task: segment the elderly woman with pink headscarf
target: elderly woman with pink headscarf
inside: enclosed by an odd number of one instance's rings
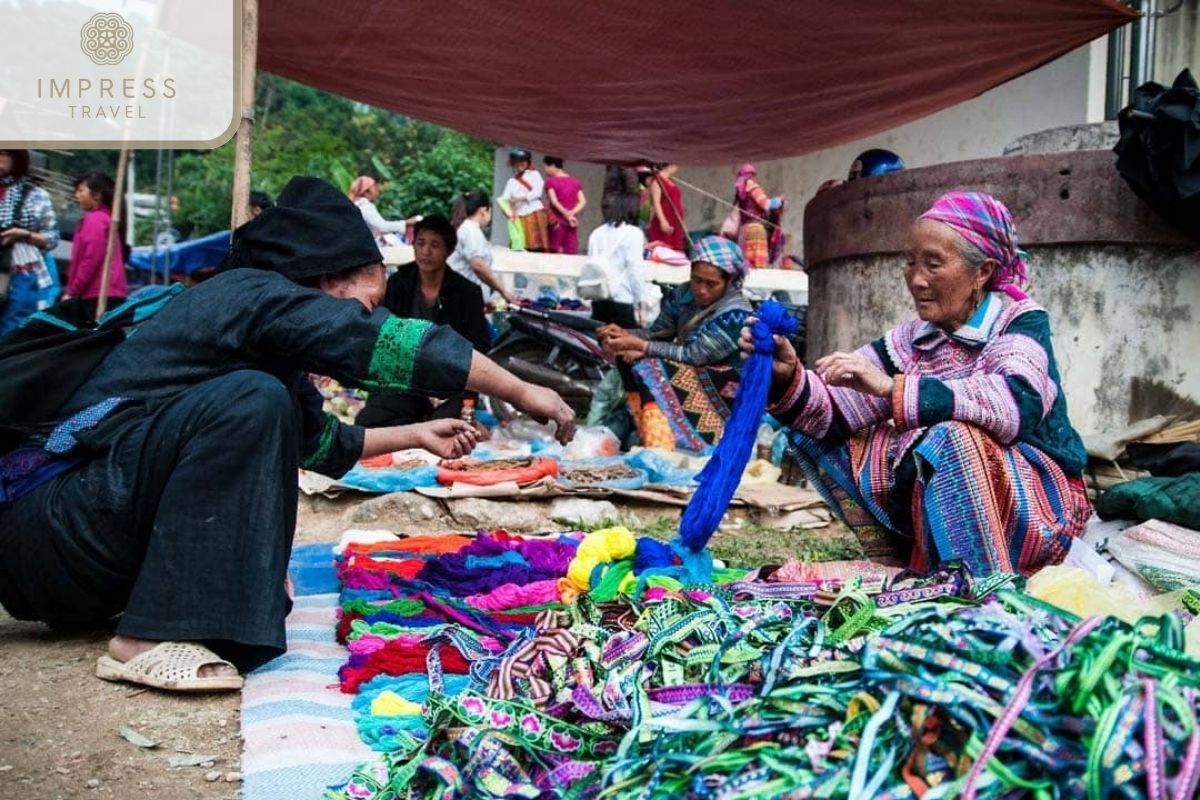
[[[376,207],[382,188],[381,184],[373,177],[362,175],[353,180],[347,193],[348,197],[359,209],[366,223],[376,238],[377,243],[382,246],[390,243],[387,237],[392,234],[402,243],[408,225],[414,224],[423,218],[419,215],[404,220],[390,221],[385,219]]]
[[[943,196],[914,223],[909,233],[904,278],[918,316],[852,353],[833,352],[806,369],[786,341],[776,346],[772,413],[792,430],[792,441],[812,482],[851,527],[879,527],[912,540],[911,569],[925,572],[951,561],[963,562],[975,576],[1001,571],[1028,574],[1062,559],[1092,511],[1081,476],[1087,459],[1082,441],[1070,422],[1052,346],[1048,313],[1025,293],[1028,275],[1008,208],[988,194],[954,191]],[[742,351],[750,346],[743,331]]]
[[[783,197],[769,197],[757,180],[756,167],[748,162],[739,167],[735,184],[735,204],[737,208],[738,227],[737,240],[751,268],[765,268],[782,249],[782,231],[778,224],[784,203]]]

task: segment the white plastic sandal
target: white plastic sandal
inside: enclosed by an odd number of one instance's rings
[[[125,662],[121,662],[108,656],[102,656],[97,660],[96,676],[107,681],[123,681],[169,691],[190,692],[226,691],[241,689],[245,680],[239,675],[200,676],[200,670],[206,666],[234,666],[202,645],[189,642],[162,642],[151,649],[141,653]]]

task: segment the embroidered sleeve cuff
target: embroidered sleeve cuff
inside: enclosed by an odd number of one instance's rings
[[[768,405],[767,411],[773,415],[783,414],[791,410],[797,403],[806,387],[806,370],[801,366],[797,366],[790,382],[784,390],[779,400]]]
[[[389,316],[380,327],[373,350],[364,387],[369,391],[384,390],[402,392],[409,390],[413,380],[414,367],[423,336],[431,326],[430,322]]]
[[[333,478],[341,477],[354,465],[361,456],[365,435],[364,428],[344,424],[331,414],[327,414],[326,419],[314,451],[302,460],[301,467]]]

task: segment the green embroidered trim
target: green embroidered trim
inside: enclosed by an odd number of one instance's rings
[[[428,321],[389,317],[380,328],[368,369],[367,379],[362,384],[368,391],[381,390],[401,392],[408,391],[411,385],[413,369],[422,338],[431,325]]]
[[[304,469],[315,469],[324,463],[330,454],[334,437],[340,423],[334,415],[326,413],[326,417],[316,450],[302,461],[300,466]]]

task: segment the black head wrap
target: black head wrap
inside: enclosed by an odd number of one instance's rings
[[[358,208],[341,192],[328,183],[318,178],[297,176],[291,180],[280,195],[275,206],[264,210],[256,217],[233,232],[230,252],[226,260],[227,267],[250,267],[275,271],[296,282],[382,261],[380,251]]]

